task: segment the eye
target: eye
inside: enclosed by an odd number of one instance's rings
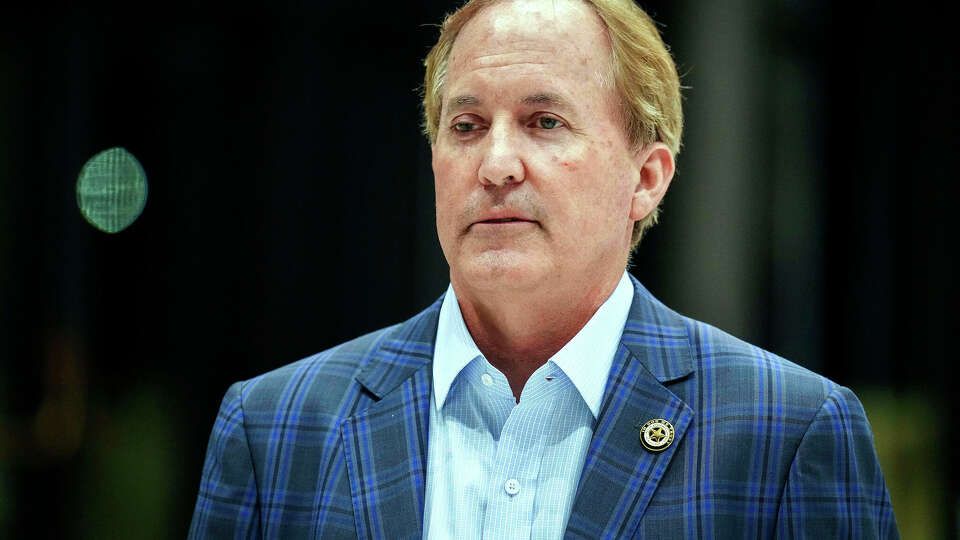
[[[563,122],[556,118],[545,116],[537,118],[536,123],[537,127],[548,130],[552,130],[564,126]]]
[[[474,131],[476,129],[476,125],[472,123],[468,122],[457,122],[452,126],[453,130],[462,133]]]

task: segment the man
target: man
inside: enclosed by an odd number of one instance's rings
[[[850,390],[663,306],[625,272],[629,253],[652,222],[673,175],[682,124],[679,84],[674,65],[650,19],[628,0],[475,0],[448,18],[426,62],[424,109],[435,177],[438,235],[450,269],[451,286],[440,300],[416,317],[229,388],[212,433],[191,532],[191,537],[432,538],[869,538],[898,536],[864,411]]]

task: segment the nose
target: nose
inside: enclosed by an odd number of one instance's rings
[[[525,178],[525,169],[523,161],[520,156],[517,137],[512,132],[511,128],[502,124],[491,126],[485,142],[486,146],[481,164],[478,170],[478,179],[482,186],[503,186],[507,184],[522,183]]]

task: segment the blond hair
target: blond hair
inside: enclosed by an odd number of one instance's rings
[[[582,0],[590,5],[606,26],[612,49],[612,63],[615,87],[621,101],[624,129],[631,144],[636,150],[655,141],[664,142],[675,156],[680,150],[683,121],[679,78],[673,60],[652,19],[631,0]],[[447,73],[449,56],[454,42],[462,29],[479,11],[502,0],[470,0],[459,9],[446,17],[442,24],[440,36],[424,61],[426,67],[423,90],[423,128],[432,145],[436,140],[441,112],[442,90]],[[635,223],[630,247],[636,247],[645,230],[657,222],[659,208],[655,208],[649,215]]]

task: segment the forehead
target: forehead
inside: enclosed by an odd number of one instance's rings
[[[534,70],[538,66],[561,70],[571,77],[598,80],[606,77],[611,68],[611,50],[606,30],[601,20],[586,3],[579,0],[504,0],[481,10],[462,29],[455,41],[449,58],[448,79],[453,79],[464,72],[499,71],[519,66]]]

